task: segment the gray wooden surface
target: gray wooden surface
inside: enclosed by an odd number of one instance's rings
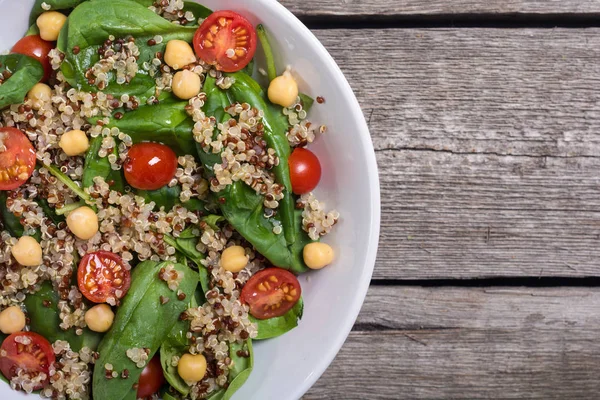
[[[304,399],[523,398],[599,398],[600,389],[600,184],[600,23],[600,1],[480,0],[310,0],[302,2],[287,0],[281,2],[308,23],[344,71],[361,104],[369,125],[380,169],[382,197],[382,230],[373,283],[355,328],[332,366],[307,394]],[[468,27],[454,26],[454,16],[467,22]]]

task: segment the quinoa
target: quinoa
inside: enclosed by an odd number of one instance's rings
[[[72,351],[68,342],[58,340],[52,346],[57,358],[57,362],[50,367],[50,385],[42,390],[39,394],[43,397],[61,400],[71,399],[74,400],[86,400],[91,398],[91,373],[90,364],[93,360],[92,351],[86,347],[82,348],[79,353]]]
[[[131,348],[126,351],[126,355],[131,361],[135,363],[138,368],[144,368],[149,357],[149,349],[145,348]],[[109,363],[105,367],[108,371],[112,371],[113,367]]]
[[[153,4],[148,8],[159,15],[175,24],[182,25],[190,24],[196,21],[193,13],[189,11],[184,11],[184,0],[158,0],[153,2]]]
[[[312,192],[309,193],[302,195],[298,203],[298,208],[303,208],[302,217],[303,217],[302,224],[303,228],[312,240],[316,240],[330,232],[332,228],[338,221],[340,215],[335,209],[326,213],[324,203],[318,201]]]
[[[190,321],[190,330],[188,336],[194,344],[188,349],[191,354],[204,354],[209,365],[208,372],[203,380],[193,385],[190,394],[192,399],[202,398],[226,385],[230,369],[234,366],[229,354],[229,346],[233,343],[242,343],[245,339],[257,337],[257,327],[249,320],[249,307],[240,301],[241,288],[254,273],[264,267],[262,259],[258,258],[250,246],[244,245],[247,253],[249,257],[249,263],[243,270],[236,274],[224,270],[219,264],[222,251],[210,250],[202,264],[208,269],[211,289],[206,295],[207,301],[204,305],[188,309],[185,314],[185,318]],[[233,234],[231,238],[224,247],[245,244]],[[171,363],[175,366],[179,359],[172,359]]]

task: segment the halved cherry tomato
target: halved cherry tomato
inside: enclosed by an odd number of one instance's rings
[[[249,305],[251,314],[258,319],[267,319],[283,315],[293,307],[299,299],[301,295],[301,288],[297,279],[291,272],[278,268],[267,268],[252,276],[243,288],[241,294],[241,300]]]
[[[307,193],[315,189],[319,182],[321,177],[321,165],[316,155],[309,150],[302,148],[296,148],[292,153],[288,161],[290,169],[290,174],[292,185],[292,189],[295,194],[302,194]]]
[[[226,72],[236,72],[247,66],[253,57],[256,50],[257,38],[255,29],[247,19],[236,12],[224,10],[215,12],[205,19],[196,32],[193,42],[195,51],[198,57],[207,63],[214,66],[219,70]]]
[[[129,270],[125,268],[125,263],[119,256],[111,252],[105,251],[98,251],[85,255],[80,262],[78,269],[78,286],[83,295],[89,300],[96,303],[106,303],[111,297],[115,302],[119,299],[123,298],[129,289],[131,281],[131,275]]]
[[[18,129],[9,127],[0,128],[0,143],[7,149],[4,151],[0,151],[0,190],[11,190],[17,188],[26,182],[32,174],[34,170],[36,162],[36,154],[32,144],[23,132]]]
[[[52,71],[50,60],[48,55],[51,50],[55,48],[54,42],[49,42],[44,40],[38,35],[30,35],[19,40],[13,47],[11,51],[13,53],[23,54],[37,59],[42,65],[44,69],[44,77],[42,78],[42,82],[48,81]]]
[[[133,145],[129,150],[127,159],[124,164],[124,176],[128,183],[134,188],[142,190],[156,190],[168,184],[174,178],[177,168],[177,157],[171,149],[163,144],[146,142]]]
[[[165,382],[165,379],[160,361],[160,357],[157,353],[146,366],[142,372],[138,383],[137,398],[146,399],[158,392],[161,387]]]
[[[5,377],[10,380],[18,374],[19,370],[23,370],[31,379],[42,373],[46,374],[46,379],[34,387],[33,390],[38,390],[45,386],[49,380],[49,368],[55,361],[55,356],[50,343],[42,336],[36,333],[30,332],[19,332],[11,334],[2,343],[0,354],[0,370]]]

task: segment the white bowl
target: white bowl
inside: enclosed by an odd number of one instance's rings
[[[234,399],[285,400],[298,399],[314,384],[335,357],[350,331],[359,312],[369,285],[376,257],[380,219],[380,196],[376,161],[370,135],[360,107],[349,85],[335,62],[318,40],[296,17],[275,0],[200,0],[199,2],[213,9],[232,9],[246,16],[255,24],[263,23],[270,34],[279,67],[290,64],[300,82],[300,90],[314,97],[323,96],[326,100],[325,104],[314,106],[310,116],[311,121],[328,125],[327,133],[318,138],[310,147],[320,159],[323,169],[323,178],[315,194],[331,208],[336,208],[341,214],[341,221],[324,241],[334,246],[337,256],[334,264],[320,271],[305,274],[301,279],[305,304],[304,316],[298,328],[279,338],[255,343],[255,367],[248,381],[236,395]],[[9,49],[26,31],[29,12],[35,0],[7,1],[0,1],[5,11],[0,17],[0,49]],[[6,385],[0,382],[0,399],[32,399],[13,391]]]

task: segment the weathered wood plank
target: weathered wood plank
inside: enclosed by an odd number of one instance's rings
[[[316,34],[339,64],[353,87],[370,123],[375,147],[379,149],[413,148],[517,155],[600,156],[600,94],[596,89],[600,83],[600,29],[397,29],[369,30],[316,30]]]
[[[380,279],[411,279],[528,276],[600,276],[600,158],[517,157],[480,154],[468,155],[445,152],[389,150],[377,152],[382,194],[382,218],[380,246],[374,277]]]
[[[440,288],[372,287],[358,321],[358,325],[329,369],[305,397],[306,400],[327,399],[383,399],[506,398],[596,398],[600,390],[600,343],[598,337],[600,293],[594,288]],[[368,330],[360,328],[383,327],[386,331]]]
[[[600,4],[596,1],[590,0],[574,1],[552,0],[509,0],[505,1],[497,0],[456,0],[450,1],[438,0],[423,1],[419,0],[316,0],[296,1],[290,0],[279,1],[299,17],[312,16],[385,16],[389,17],[398,16],[423,15],[482,14],[513,14],[517,13],[532,14],[595,14],[600,13]]]
[[[600,84],[600,29],[391,29],[387,30],[324,30],[315,32],[341,66],[355,91],[369,122],[380,168],[383,210],[381,244],[375,277],[405,279],[492,277],[499,276],[600,276],[600,184],[600,96],[595,88]]]

